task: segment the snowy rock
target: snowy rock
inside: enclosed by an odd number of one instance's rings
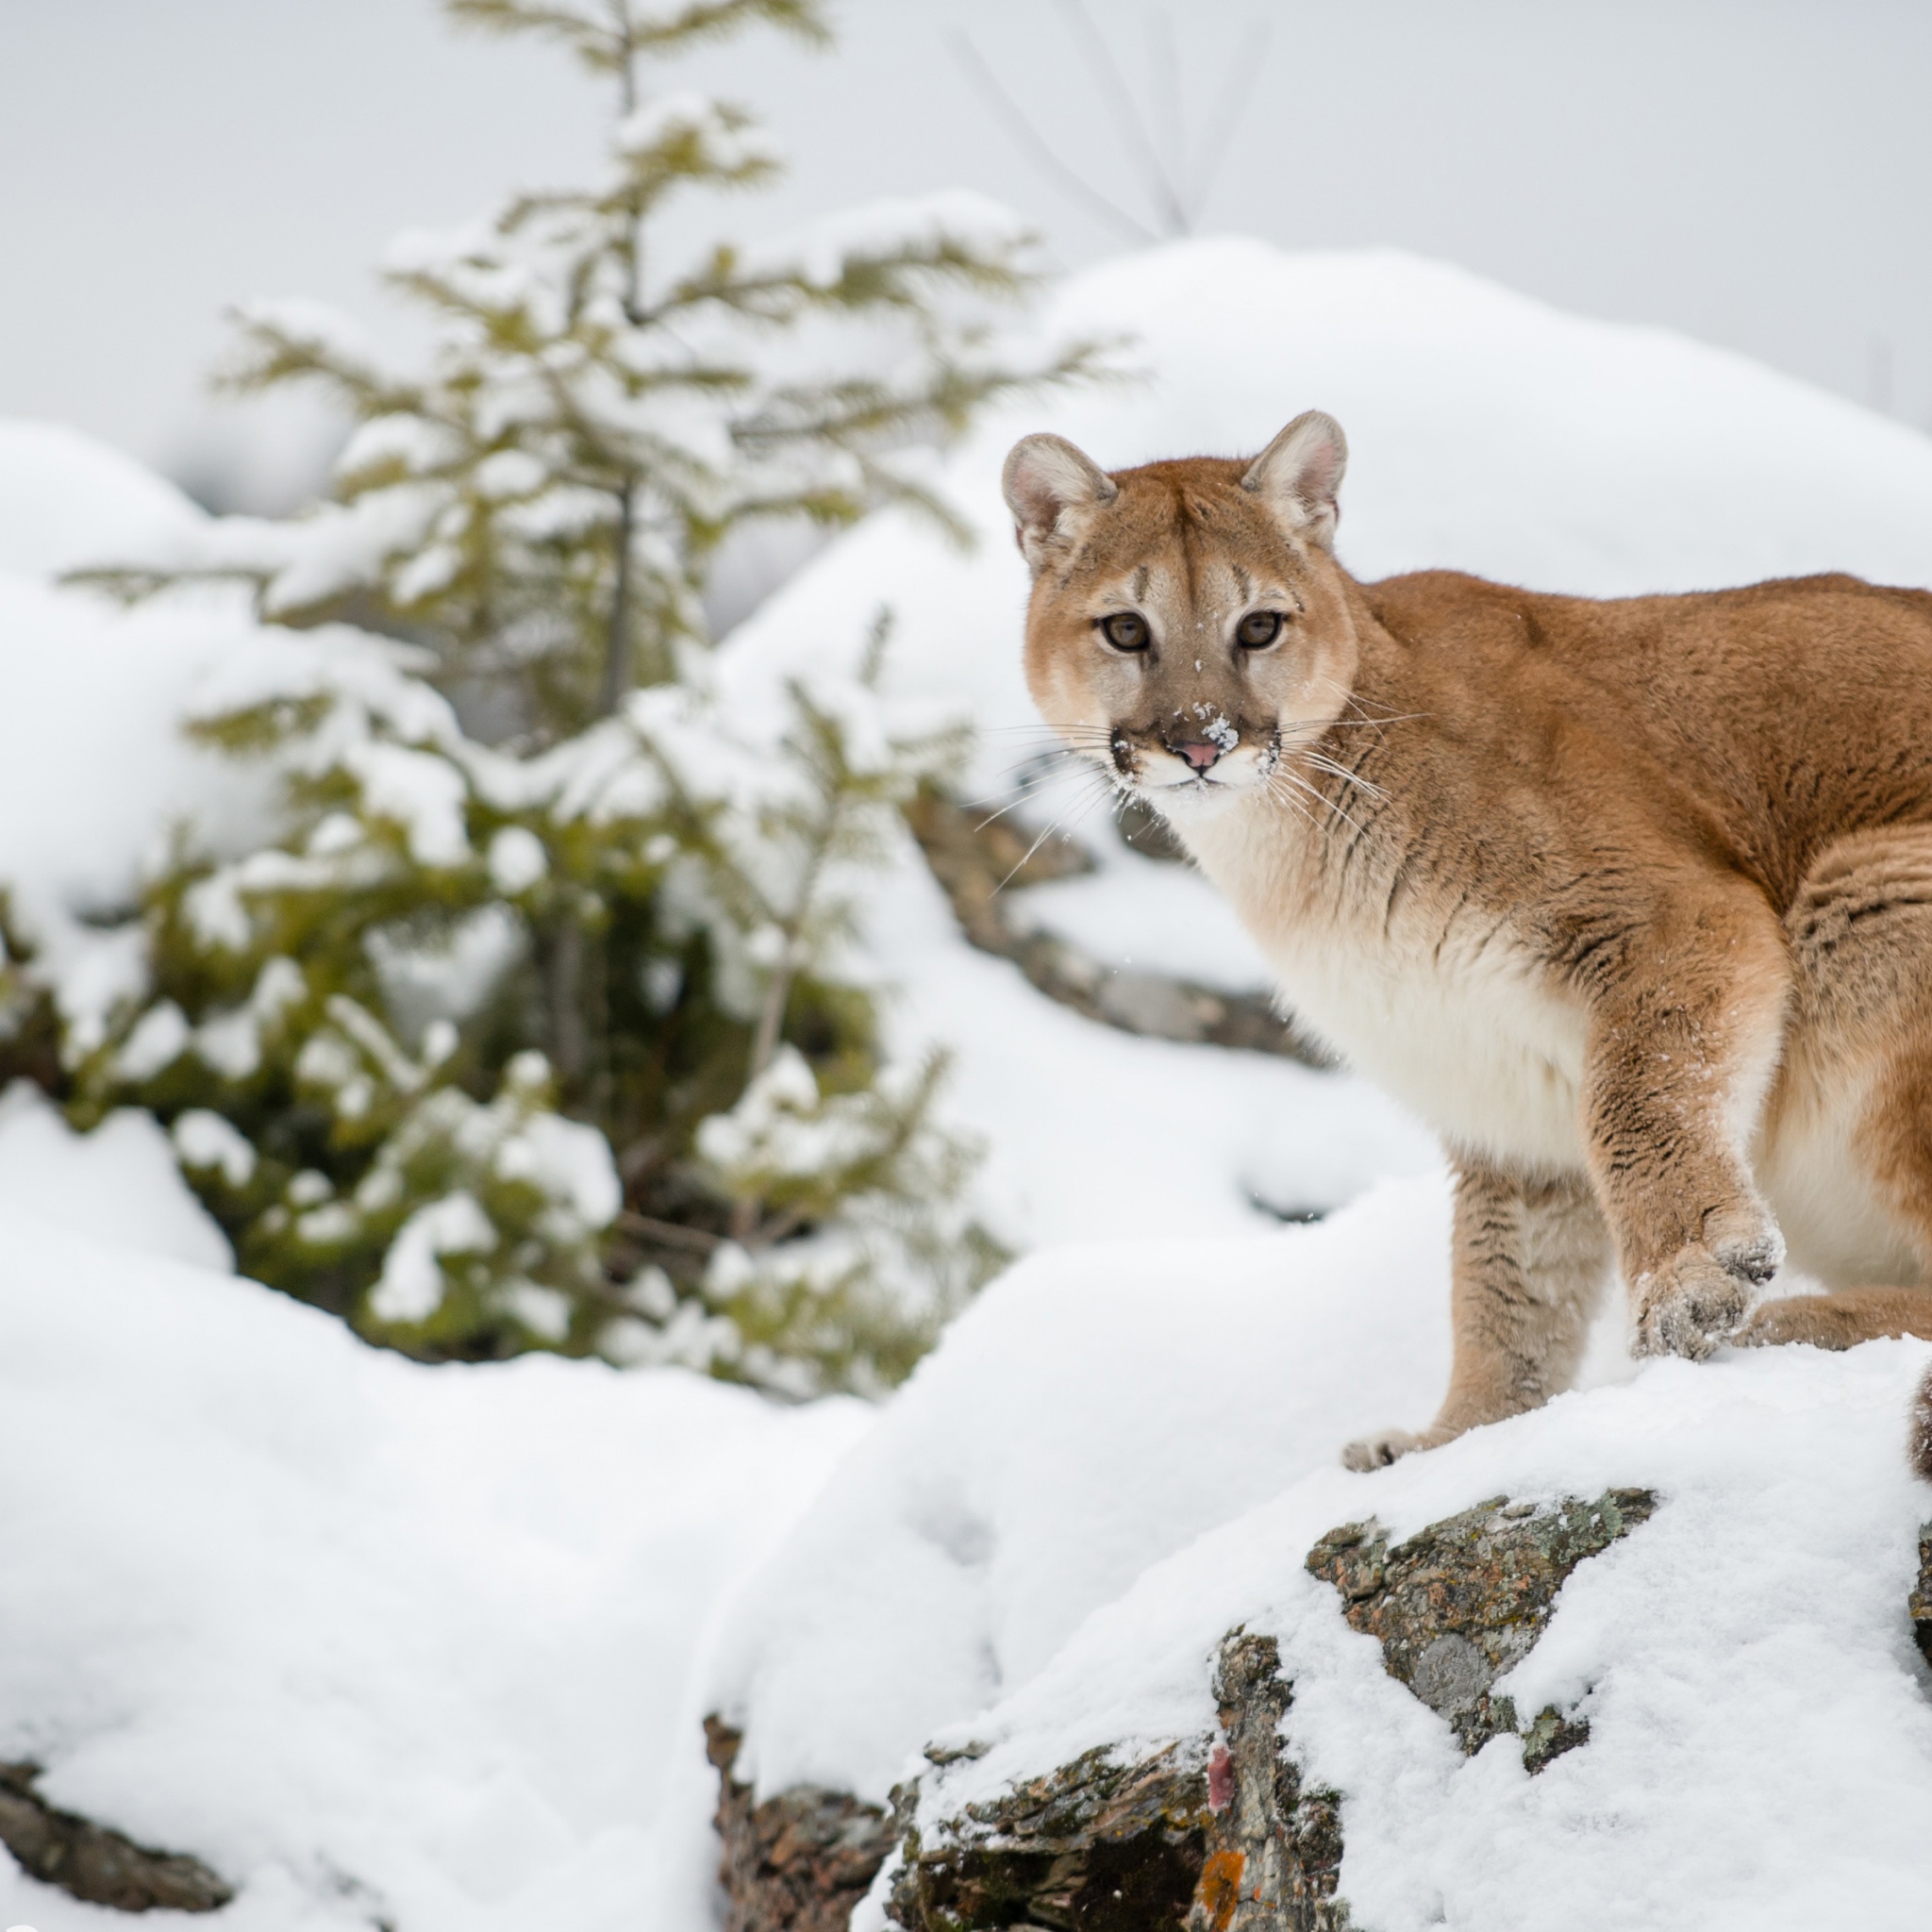
[[[898,1856],[873,1898],[904,1932],[988,1932],[1026,1923],[1086,1932],[1326,1932],[1349,1923],[1337,1890],[1342,1857],[1341,1794],[1309,1782],[1280,1735],[1293,1695],[1275,1638],[1236,1630],[1220,1644],[1214,1668],[1215,1732],[1149,1744],[1132,1735],[990,1795],[952,1793],[953,1772],[987,1755],[980,1741],[926,1746],[927,1770],[895,1790],[890,1826],[877,1807],[821,1787],[796,1788],[758,1802],[730,1773],[741,1740],[713,1718],[708,1725],[723,1783],[719,1815],[733,1932],[830,1932],[890,1852]],[[1518,1727],[1512,1700],[1489,1689],[1533,1649],[1571,1573],[1652,1515],[1657,1498],[1626,1488],[1547,1506],[1501,1497],[1428,1526],[1395,1548],[1374,1524],[1347,1524],[1317,1541],[1305,1566],[1342,1593],[1350,1625],[1380,1640],[1389,1673],[1451,1726],[1466,1754]],[[1533,1773],[1588,1740],[1588,1725],[1549,1707],[1521,1732],[1524,1768]]]
[[[159,1908],[193,1912],[213,1911],[231,1902],[233,1890],[198,1860],[187,1855],[155,1852],[75,1814],[47,1805],[33,1790],[40,1768],[30,1763],[0,1764],[0,1840],[26,1873],[83,1902],[132,1912]]]
[[[1267,994],[1193,983],[1187,978],[1114,966],[1049,929],[1038,918],[1051,883],[1094,873],[1094,860],[1078,843],[1050,832],[1037,837],[998,817],[990,819],[926,789],[907,807],[907,820],[968,941],[982,952],[1015,962],[1036,991],[1087,1017],[1141,1037],[1275,1054],[1319,1067],[1328,1064],[1323,1051],[1282,1019]],[[1198,877],[1178,875],[1171,866],[1148,859],[1141,864],[1141,885],[1178,883],[1183,917],[1200,912],[1203,903]],[[1166,908],[1158,899],[1138,908],[1137,916],[1158,924]],[[1227,926],[1238,932],[1231,911],[1215,899],[1207,902],[1225,914]],[[1238,959],[1247,948],[1243,937],[1233,949]]]
[[[1815,1928],[1919,1932],[1932,1888],[1932,1688],[1907,1607],[1916,1585],[1924,1628],[1926,1494],[1903,1455],[1907,1407],[1932,1355],[1925,1342],[1730,1352],[1707,1363],[1627,1361],[1614,1324],[1597,1337],[1588,1388],[1373,1474],[1344,1472],[1337,1455],[1364,1414],[1400,1423],[1429,1413],[1449,1370],[1446,1204],[1439,1182],[1391,1183],[1322,1224],[1240,1241],[1191,1236],[1085,1245],[1034,1257],[986,1291],[902,1390],[725,1620],[708,1676],[706,1705],[744,1735],[735,1769],[759,1803],[807,1783],[884,1808],[893,1787],[918,1783],[920,1840],[1083,1763],[1133,1767],[1177,1744],[1212,1757],[1215,1657],[1231,1629],[1274,1640],[1293,1692],[1280,1733],[1306,1788],[1338,1792],[1343,1844],[1337,1893],[1374,1932],[1464,1924],[1497,1932]],[[1311,1548],[1375,1567],[1383,1579],[1353,1601],[1306,1566]],[[1608,1537],[1610,1500],[1639,1489],[1661,1500],[1633,1533]],[[885,1899],[875,1894],[855,1924],[879,1932]],[[1342,1546],[1333,1524],[1379,1524]]]
[[[1591,1504],[1568,1499],[1551,1507],[1497,1498],[1433,1525],[1391,1549],[1387,1533],[1371,1522],[1331,1531],[1309,1554],[1306,1568],[1341,1592],[1350,1627],[1378,1638],[1391,1674],[1450,1724],[1465,1754],[1473,1755],[1494,1737],[1519,1731],[1513,1700],[1491,1695],[1491,1685],[1527,1656],[1549,1620],[1557,1592],[1578,1563],[1598,1554],[1654,1512],[1657,1499],[1648,1490],[1610,1490]],[[1548,1707],[1523,1732],[1525,1767],[1534,1772],[1588,1739],[1588,1724]]]
[[[888,1812],[842,1792],[808,1786],[794,1788],[760,1802],[732,1774],[741,1738],[712,1716],[706,1721],[708,1757],[719,1772],[720,1789],[716,1823],[722,1848],[719,1876],[724,1891],[726,1932],[845,1932],[852,1911],[865,1894],[896,1840]]]
[[[1235,1631],[1220,1645],[1214,1674],[1218,1731],[1137,1754],[1096,1750],[1044,1776],[1024,1780],[1000,1797],[931,1821],[916,1787],[896,1793],[895,1814],[906,1831],[898,1862],[883,1885],[886,1916],[906,1932],[973,1932],[1024,1924],[1101,1932],[1344,1932],[1349,1913],[1335,1892],[1342,1851],[1337,1793],[1307,1785],[1281,1744],[1278,1728],[1292,1698],[1274,1639]]]

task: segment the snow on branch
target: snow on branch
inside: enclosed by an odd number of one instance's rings
[[[824,45],[830,38],[821,0],[684,0],[684,4],[647,4],[644,0],[445,0],[446,10],[458,24],[501,34],[532,32],[561,42],[594,73],[619,73],[641,54],[665,58],[707,40],[727,37],[747,25],[761,24],[784,30],[811,44]]]

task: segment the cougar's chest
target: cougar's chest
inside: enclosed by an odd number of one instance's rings
[[[1586,1027],[1582,1007],[1553,991],[1539,960],[1493,909],[1452,908],[1420,892],[1393,898],[1369,891],[1356,908],[1304,885],[1293,864],[1242,862],[1244,854],[1201,852],[1204,867],[1226,892],[1265,952],[1288,1007],[1352,1063],[1461,1148],[1509,1162],[1561,1169],[1577,1167],[1585,1158],[1580,1099]]]

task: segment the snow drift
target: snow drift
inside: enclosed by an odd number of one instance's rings
[[[220,1922],[239,1932],[362,1932],[382,1917],[418,1932],[649,1924],[661,1858],[650,1836],[680,1740],[696,1724],[684,1676],[718,1594],[803,1502],[870,1418],[850,1400],[789,1410],[678,1371],[628,1372],[539,1357],[485,1369],[429,1369],[365,1347],[330,1317],[234,1278],[90,1243],[0,1204],[0,1539],[9,1580],[0,1615],[0,1759],[41,1761],[47,1800],[167,1848],[192,1851],[241,1889]],[[0,1873],[5,1915],[53,1932],[102,1925],[102,1913],[11,1873]]]

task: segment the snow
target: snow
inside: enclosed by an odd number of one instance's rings
[[[960,251],[1011,265],[1034,238],[1021,218],[1000,204],[971,191],[953,190],[913,198],[889,198],[820,219],[788,237],[746,249],[742,267],[752,275],[791,275],[819,290],[836,287],[853,263],[939,260],[949,251]]]
[[[0,421],[0,573],[41,578],[98,562],[105,557],[143,555],[191,538],[208,522],[204,513],[177,490],[138,463],[63,425],[25,421]]]
[[[218,1171],[229,1188],[239,1190],[246,1186],[258,1165],[256,1148],[225,1117],[207,1109],[193,1108],[177,1115],[170,1133],[179,1160],[185,1168]]]
[[[1037,995],[1014,967],[962,945],[951,910],[914,852],[903,851],[891,874],[873,891],[867,908],[872,952],[891,987],[885,1018],[895,1052],[908,1058],[928,1040],[954,1044],[955,1058],[943,1094],[946,1118],[979,1137],[987,1151],[974,1191],[989,1226],[1013,1248],[1185,1228],[1204,1235],[1253,1230],[1269,1213],[1324,1209],[1349,1200],[1381,1175],[1432,1170],[1439,1158],[1433,1139],[1391,1102],[1357,1079],[1314,1073],[1287,1060],[1134,1037],[1099,1026]]]
[[[1013,894],[1009,916],[1024,928],[1045,928],[1115,966],[1159,973],[1237,991],[1266,989],[1271,979],[1264,958],[1226,901],[1216,893],[1202,891],[1202,881],[1190,866],[1123,849],[1104,854],[1105,863],[1093,873],[1049,882]]]
[[[37,1086],[16,1079],[0,1095],[0,1205],[34,1213],[52,1224],[141,1255],[169,1258],[217,1271],[232,1270],[234,1258],[226,1237],[182,1180],[166,1131],[147,1112],[126,1108],[116,1110],[89,1135],[75,1134]],[[211,1162],[232,1158],[203,1130],[197,1156]],[[239,1141],[225,1122],[215,1124]]]
[[[1932,1886],[1932,1705],[1901,1613],[1914,1526],[1932,1510],[1899,1454],[1922,1344],[1875,1344],[1838,1358],[1792,1350],[1631,1372],[1607,1322],[1589,1391],[1371,1477],[1334,1465],[1347,1437],[1431,1413],[1448,1361],[1444,1193],[1429,1137],[1360,1082],[1267,1058],[1125,1037],[1043,1001],[1009,964],[971,951],[908,839],[860,908],[894,1055],[953,1047],[943,1119],[986,1143],[974,1209],[1027,1259],[987,1293],[877,1420],[847,1402],[788,1410],[673,1370],[547,1361],[432,1370],[365,1349],[329,1319],[241,1281],[152,1123],[123,1113],[83,1139],[20,1089],[0,1103],[0,1757],[38,1757],[51,1798],[208,1859],[243,1887],[223,1922],[242,1932],[334,1932],[385,1913],[411,1930],[709,1926],[710,1785],[695,1722],[713,1698],[742,1717],[761,1786],[814,1775],[879,1796],[936,1731],[992,1744],[949,1794],[1120,1736],[1202,1729],[1211,1647],[1234,1622],[1278,1634],[1298,1682],[1291,1741],[1346,1796],[1344,1891],[1374,1927],[1921,1925]],[[1442,563],[1581,592],[1689,588],[1827,566],[1932,584],[1932,442],[1718,350],[1559,314],[1452,269],[1391,254],[1297,256],[1231,240],[1185,243],[1093,269],[1060,289],[1041,334],[1131,335],[1143,375],[1008,410],[946,460],[936,485],[982,540],[966,552],[894,512],[830,546],[718,652],[715,675],[747,725],[780,720],[786,678],[842,704],[881,604],[896,615],[884,682],[887,723],[978,725],[970,788],[1003,804],[1044,744],[1017,668],[1024,579],[997,491],[1000,458],[1020,432],[1054,428],[1110,465],[1197,450],[1253,451],[1307,406],[1334,410],[1352,441],[1340,550],[1361,575]],[[344,695],[341,731],[390,740],[369,775],[423,855],[458,857],[447,792],[425,785],[408,747],[453,742],[452,714],[354,632],[265,633],[236,596],[202,592],[128,613],[50,582],[75,563],[216,551],[193,507],[98,445],[44,425],[0,425],[0,865],[13,933],[39,945],[83,1024],[138,985],[139,955],[96,921],[133,903],[147,858],[178,824],[229,853],[268,806],[260,780],[184,742],[174,724],[308,683]],[[1492,1494],[1592,1493],[1610,1483],[1655,1483],[1666,1507],[1577,1577],[1513,1688],[1522,1701],[1585,1699],[1592,1741],[1526,1782],[1502,1741],[1466,1764],[1299,1565],[1316,1535],[1373,1510],[1401,1532]],[[1099,870],[1013,896],[1013,910],[1108,961],[1239,989],[1262,983],[1255,950],[1199,878],[1124,847],[1095,813],[1073,825]],[[528,782],[585,813],[616,810],[651,775],[617,723]],[[587,1147],[525,1144],[504,1116],[502,1147],[595,1224],[612,1185]],[[83,1932],[100,1914],[8,1875],[0,1909],[46,1932]],[[255,999],[191,1043],[241,1065],[283,988],[265,975]],[[536,887],[541,853],[503,833],[489,857],[506,892]],[[190,1165],[236,1162],[212,1116],[188,1116],[176,1139]],[[302,591],[396,531],[343,523]],[[279,571],[287,532],[224,526]],[[1339,1208],[1316,1227],[1274,1229],[1266,1214]],[[164,1018],[128,1050],[180,1052]],[[636,699],[673,741],[674,699]],[[301,865],[354,861],[322,837]]]
[[[765,1792],[806,1779],[884,1800],[930,1740],[991,1747],[927,1791],[929,1820],[1102,1744],[1189,1738],[1212,1730],[1211,1654],[1234,1626],[1276,1635],[1296,1692],[1285,1734],[1312,1776],[1344,1793],[1341,1889],[1361,1923],[1391,1932],[1441,1924],[1511,1928],[1922,1927],[1932,1894],[1932,1686],[1905,1625],[1919,1525],[1932,1507],[1903,1457],[1907,1400],[1932,1350],[1918,1342],[1873,1343],[1841,1357],[1796,1348],[1655,1364],[1370,1476],[1343,1473],[1335,1452],[1354,1433],[1429,1414],[1447,1373],[1446,1196],[1438,1180],[1390,1183],[1325,1224],[1258,1239],[1091,1243],[1024,1262],[961,1317],[736,1605],[713,1657],[710,1697],[748,1730],[741,1765]],[[1582,1707],[1591,1741],[1532,1781],[1507,1739],[1464,1762],[1444,1724],[1384,1672],[1378,1646],[1346,1627],[1335,1591],[1304,1573],[1304,1554],[1331,1526],[1375,1515],[1399,1537],[1490,1497],[1590,1496],[1625,1483],[1657,1490],[1659,1514],[1572,1579],[1542,1641],[1502,1686],[1524,1709]]]
[[[0,1605],[0,1757],[40,1760],[48,1800],[113,1821],[142,1841],[194,1851],[242,1888],[220,1922],[234,1932],[365,1932],[377,1915],[420,1932],[553,1926],[577,1932],[684,1924],[709,1871],[702,1830],[656,1831],[676,1750],[696,1732],[688,1667],[721,1592],[795,1512],[870,1417],[850,1400],[790,1409],[675,1370],[617,1371],[542,1358],[480,1369],[432,1369],[366,1348],[331,1319],[254,1285],[90,1243],[0,1203],[0,1530],[9,1582]],[[0,1858],[0,1915],[47,1932],[95,1932],[107,1916],[21,1876]]]
[[[646,157],[660,149],[675,149],[688,143],[696,165],[728,176],[779,164],[783,156],[774,141],[762,130],[739,125],[741,116],[710,97],[688,92],[663,96],[638,108],[618,126],[615,140],[619,152],[631,157]]]
[[[122,612],[91,598],[0,571],[0,875],[17,930],[45,952],[70,1013],[102,1012],[138,981],[122,936],[96,931],[88,917],[126,908],[136,897],[142,859],[166,840],[173,822],[192,814],[215,832],[245,829],[267,807],[259,778],[186,742],[167,723],[182,718],[202,680],[216,665],[262,647],[261,635],[231,608],[200,607]]]
[[[1326,1224],[1255,1237],[1093,1241],[1032,1257],[987,1290],[920,1368],[740,1607],[724,1637],[712,1689],[725,1709],[749,1721],[742,1770],[765,1793],[797,1782],[821,1781],[881,1801],[922,1744],[1038,1674],[1083,1622],[1162,1557],[1334,1457],[1341,1440],[1431,1403],[1447,1366],[1446,1193],[1437,1179],[1391,1185]]]
[[[427,1319],[441,1306],[445,1289],[441,1261],[443,1256],[487,1253],[496,1245],[496,1227],[471,1194],[459,1191],[420,1208],[406,1221],[385,1256],[381,1275],[370,1300],[372,1309],[382,1321],[418,1323]]]

